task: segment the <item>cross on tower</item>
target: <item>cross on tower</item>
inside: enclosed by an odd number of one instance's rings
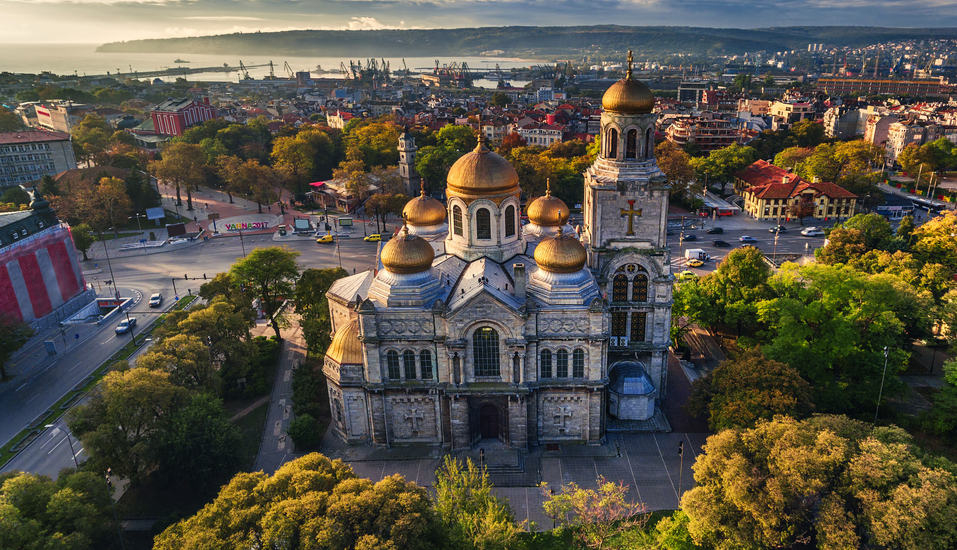
[[[553,415],[556,419],[556,424],[562,429],[566,429],[566,419],[572,417],[572,412],[570,408],[566,406],[563,406],[558,408],[556,413]]]
[[[627,70],[627,74],[626,79],[630,80],[632,79],[633,63],[633,55],[631,50],[628,51],[627,61],[628,65]]]
[[[424,416],[418,413],[416,408],[412,408],[410,414],[406,414],[405,417],[406,420],[411,420],[412,426],[412,435],[417,437],[418,433],[417,420],[424,420]]]
[[[628,216],[628,226],[626,234],[628,236],[634,236],[633,221],[635,216],[641,216],[642,212],[642,209],[635,210],[634,207],[635,200],[628,200],[629,209],[620,208],[621,216]]]

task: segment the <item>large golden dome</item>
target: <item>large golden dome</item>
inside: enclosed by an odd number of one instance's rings
[[[358,319],[353,319],[342,327],[336,332],[330,345],[325,355],[340,365],[347,364],[363,364],[362,344],[359,340],[359,336]]]
[[[484,134],[480,134],[478,145],[473,151],[466,154],[453,164],[447,177],[448,190],[451,195],[458,195],[467,199],[485,197],[503,197],[520,192],[518,174],[508,161],[501,156],[491,151],[486,147]]]
[[[392,273],[401,274],[413,274],[427,271],[431,266],[434,259],[434,251],[431,245],[419,236],[409,235],[407,226],[404,226],[402,233],[388,242],[381,250],[381,260],[384,267]]]
[[[633,59],[631,50],[628,54],[628,66],[626,78],[618,81],[605,92],[602,99],[602,106],[604,110],[616,113],[630,115],[651,113],[655,104],[654,96],[650,89],[643,83],[632,78],[632,65]]]
[[[420,196],[414,198],[407,203],[403,210],[403,217],[408,224],[419,227],[424,227],[442,224],[446,218],[446,210],[442,203],[435,199],[426,195],[423,183]]]
[[[545,195],[534,200],[527,205],[527,215],[530,222],[540,226],[544,226],[551,227],[564,225],[568,219],[568,207],[561,199],[552,196],[550,190],[550,182],[549,180]]]
[[[539,268],[552,273],[573,273],[582,269],[585,265],[587,258],[584,246],[574,236],[565,235],[560,228],[558,234],[554,237],[546,238],[537,245],[534,252],[534,258]]]

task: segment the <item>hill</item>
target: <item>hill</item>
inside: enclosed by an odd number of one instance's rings
[[[957,28],[818,27],[788,27],[749,29],[682,27],[634,27],[605,25],[600,26],[546,27],[496,27],[418,30],[330,31],[326,30],[243,33],[186,38],[150,39],[108,43],[97,48],[98,52],[202,54],[278,54],[321,57],[380,56],[386,51],[393,56],[414,56],[446,55],[474,56],[486,51],[503,50],[505,56],[524,57],[579,57],[585,52],[596,54],[620,53],[632,48],[639,57],[677,53],[702,54],[732,54],[765,50],[771,52],[807,48],[808,43],[821,43],[843,47],[854,47],[893,40],[919,39],[923,40],[957,38]]]

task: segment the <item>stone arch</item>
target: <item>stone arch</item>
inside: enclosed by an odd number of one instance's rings
[[[638,129],[633,128],[628,130],[627,129],[625,143],[625,159],[638,159],[639,139]]]
[[[619,132],[618,128],[613,126],[606,131],[607,144],[606,149],[606,158],[617,159],[618,155],[618,145],[620,132]]]
[[[514,205],[508,204],[504,210],[504,236],[507,238],[516,236],[517,230],[516,209]]]

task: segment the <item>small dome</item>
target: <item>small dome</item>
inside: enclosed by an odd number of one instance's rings
[[[550,183],[549,181],[545,195],[534,200],[527,206],[527,215],[530,222],[540,226],[552,227],[564,225],[568,219],[568,207],[562,200],[552,196],[550,190]]]
[[[453,193],[470,196],[497,195],[504,193],[519,193],[519,180],[517,172],[505,158],[491,151],[486,147],[484,134],[480,134],[478,144],[475,150],[466,154],[454,163],[449,172],[447,178],[448,190]]]
[[[434,249],[425,239],[408,233],[408,227],[404,226],[401,234],[384,245],[381,251],[381,260],[384,267],[392,273],[401,274],[413,274],[427,271],[431,266],[434,259]]]
[[[654,386],[650,378],[639,363],[632,361],[624,361],[614,364],[612,368],[611,382],[609,386],[610,390],[621,395],[629,395],[638,396],[650,394],[654,392]]]
[[[632,69],[633,61],[632,52],[628,51],[628,66],[626,78],[618,81],[605,92],[602,99],[602,106],[604,110],[616,113],[630,115],[651,113],[655,104],[654,96],[650,89],[643,83],[632,78]]]
[[[581,270],[585,265],[587,258],[585,248],[578,239],[564,234],[560,227],[557,236],[543,239],[534,250],[534,258],[539,268],[552,273],[573,273]]]
[[[438,225],[444,222],[447,214],[445,208],[442,203],[435,199],[426,195],[423,183],[420,196],[414,198],[407,203],[403,210],[403,217],[408,224],[419,227],[424,227]]]
[[[336,332],[325,356],[341,365],[346,364],[363,364],[363,358],[362,345],[359,339],[358,319],[353,319]]]

